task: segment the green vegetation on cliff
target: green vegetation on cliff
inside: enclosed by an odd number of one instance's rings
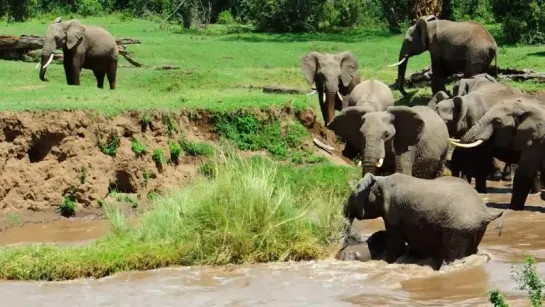
[[[120,271],[152,269],[172,265],[217,265],[221,264],[316,259],[327,255],[329,247],[338,240],[342,225],[341,208],[347,192],[346,182],[358,174],[355,168],[337,167],[326,164],[303,167],[281,165],[264,158],[239,159],[229,152],[215,156],[209,163],[210,175],[199,179],[182,190],[178,190],[157,198],[149,209],[134,221],[129,221],[115,208],[105,207],[112,226],[110,235],[84,247],[56,247],[48,244],[0,249],[0,279],[46,280],[63,280],[84,277],[103,277]]]

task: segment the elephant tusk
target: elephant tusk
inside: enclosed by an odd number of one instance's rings
[[[362,161],[360,159],[357,164],[358,168],[359,167],[362,165]]]
[[[381,157],[377,163],[376,162],[376,167],[379,168],[383,165],[383,163],[384,159],[382,158]]]
[[[35,69],[38,69],[41,63],[39,61],[35,67]]]
[[[343,98],[341,94],[339,93],[341,92],[337,92],[337,94],[339,98],[341,101],[342,102],[343,102]]]
[[[49,58],[49,59],[45,65],[44,64],[43,69],[45,69],[52,61],[54,57],[54,54],[52,53]]]
[[[465,144],[452,141],[449,142],[452,143],[452,144],[458,147],[467,148],[471,148],[476,147],[483,143],[483,140],[478,140],[474,142],[469,144]]]
[[[391,67],[395,66],[398,66],[402,64],[402,63],[406,61],[407,57],[406,55],[404,58],[403,56],[403,59],[397,63],[389,65],[387,65]]]
[[[322,104],[323,103],[325,103],[326,99],[326,95],[324,91],[323,96]]]
[[[449,141],[454,142],[460,142],[460,139],[449,138]]]

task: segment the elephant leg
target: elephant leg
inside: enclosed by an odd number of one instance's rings
[[[537,171],[535,176],[534,177],[532,187],[530,191],[531,194],[535,194],[541,192],[541,180],[540,171]]]
[[[432,74],[431,81],[432,95],[434,95],[438,93],[436,92],[443,91],[446,93],[450,93],[446,88],[445,83],[446,85],[446,78],[444,66],[445,66],[442,60],[438,59],[433,59],[432,57]]]
[[[73,71],[72,68],[72,61],[71,59],[66,57],[66,53],[65,52],[65,57],[63,62],[64,72],[65,70],[66,81],[68,85],[74,85]]]
[[[496,162],[495,159],[492,159],[491,164],[492,162],[492,173],[488,176],[488,180],[495,181],[499,181],[502,177],[502,175],[499,167],[498,167]]]
[[[114,90],[116,87],[116,83],[117,65],[117,61],[114,61],[109,65],[107,70],[106,72],[110,87],[110,90]]]
[[[399,253],[399,247],[404,244],[403,237],[400,230],[397,227],[393,226],[386,225],[387,236],[386,241],[385,260],[389,263],[393,263],[397,260]]]
[[[93,72],[97,81],[97,87],[101,89],[103,89],[104,84],[104,80],[106,73],[107,72],[97,70],[93,70]]]
[[[525,205],[526,200],[535,180],[536,174],[540,167],[541,163],[541,157],[539,152],[537,150],[533,151],[527,151],[522,153],[518,164],[513,181],[513,186],[511,202],[508,209],[517,210],[523,210]]]
[[[503,170],[502,175],[502,181],[511,181],[512,179],[511,172],[512,174],[512,167],[510,163],[506,163]]]

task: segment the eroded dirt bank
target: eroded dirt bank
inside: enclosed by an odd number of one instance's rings
[[[203,142],[214,145],[218,144],[219,136],[214,132],[211,122],[214,115],[204,110],[183,110],[176,112],[130,112],[110,118],[101,116],[94,112],[78,111],[31,112],[0,112],[0,212],[0,230],[29,222],[44,222],[60,219],[61,215],[55,210],[70,196],[77,204],[75,218],[100,218],[103,214],[100,208],[104,201],[114,193],[130,196],[132,203],[145,204],[152,194],[164,192],[171,188],[184,185],[198,174],[198,168],[205,156],[182,154],[178,163],[167,162],[170,157],[169,143],[184,139],[190,142]],[[316,116],[311,109],[296,111],[289,107],[264,110],[251,110],[256,118],[263,120],[278,120],[282,123],[298,121],[308,128],[312,135],[318,137],[339,149],[335,136],[316,121]],[[303,145],[313,149],[316,154],[323,155],[337,163],[351,163],[336,155],[331,156],[314,148],[310,137]],[[145,154],[137,154],[133,148],[135,141],[145,147]],[[164,163],[158,163],[154,157],[157,150],[161,151]]]

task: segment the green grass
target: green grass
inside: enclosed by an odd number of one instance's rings
[[[0,103],[0,110],[93,109],[110,115],[132,109],[171,109],[201,107],[209,109],[222,110],[252,106],[259,107],[284,104],[293,99],[293,105],[318,107],[315,96],[266,94],[257,89],[248,89],[243,86],[282,85],[309,89],[299,68],[300,57],[311,51],[331,52],[335,53],[350,49],[356,56],[364,78],[375,77],[389,84],[394,82],[397,68],[386,65],[396,62],[403,35],[392,35],[384,30],[368,29],[348,30],[341,34],[288,34],[228,33],[228,26],[214,25],[203,31],[182,31],[176,25],[164,30],[156,23],[140,19],[122,20],[116,16],[82,18],[85,23],[102,25],[119,38],[126,37],[141,39],[142,44],[127,46],[134,58],[150,66],[141,68],[129,67],[119,67],[117,87],[115,91],[97,89],[92,71],[83,70],[81,87],[66,86],[62,64],[52,64],[48,70],[49,83],[40,81],[34,63],[0,61],[0,84],[5,85]],[[545,63],[542,59],[541,47],[500,46],[498,64],[503,67],[528,68],[545,71]],[[43,35],[50,21],[45,19],[13,24],[1,23],[2,34],[18,35],[23,34]],[[409,74],[430,64],[429,54],[425,53],[410,60],[408,70]],[[159,71],[150,67],[164,64],[179,65],[181,70]],[[526,82],[513,84],[524,89],[538,89],[538,83]],[[418,90],[416,97],[429,97],[430,89]],[[490,26],[494,35],[500,42],[500,34],[496,26]],[[130,65],[125,59],[121,58],[120,65]]]
[[[120,210],[105,205],[105,210],[112,226],[110,235],[84,247],[56,247],[46,244],[23,247],[0,248],[0,279],[47,280],[62,280],[83,277],[102,277],[121,271],[150,269],[172,265],[215,265],[311,259],[316,259],[325,256],[332,242],[336,242],[342,225],[341,206],[347,194],[346,182],[358,173],[354,168],[323,165],[292,168],[281,166],[265,158],[241,159],[231,154],[215,156],[209,163],[215,176],[199,178],[185,189],[176,191],[164,196],[158,196],[147,210],[136,223],[129,223]]]

